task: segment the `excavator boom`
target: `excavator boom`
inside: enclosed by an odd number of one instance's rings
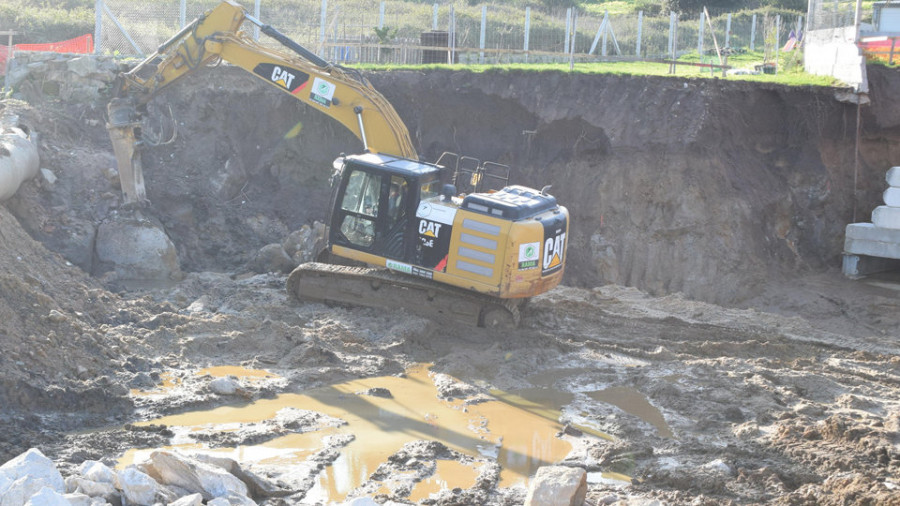
[[[115,98],[109,104],[109,130],[116,154],[126,202],[137,202],[145,199],[141,166],[137,150],[139,143],[135,129],[139,128],[142,107],[162,90],[182,78],[204,67],[223,61],[241,67],[265,82],[333,118],[359,138],[367,151],[417,158],[417,154],[405,125],[390,103],[357,71],[328,63],[271,27],[248,15],[240,5],[227,0],[191,23],[130,71],[120,76]],[[278,48],[267,47],[254,40],[240,28],[246,20],[259,25],[262,32],[280,43]]]

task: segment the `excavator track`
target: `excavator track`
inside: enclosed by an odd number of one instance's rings
[[[390,309],[403,309],[441,323],[462,323],[475,326],[499,328],[516,328],[520,321],[519,304],[521,300],[500,299],[433,282],[381,268],[353,267],[312,262],[300,265],[292,271],[287,282],[287,290],[291,297],[301,301],[344,304]]]

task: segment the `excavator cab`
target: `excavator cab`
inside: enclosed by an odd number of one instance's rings
[[[409,264],[421,264],[422,253],[416,230],[415,216],[419,201],[437,198],[440,184],[440,166],[381,154],[367,153],[338,159],[339,169],[332,198],[331,223],[329,242],[332,246],[353,250],[363,257],[374,256]]]

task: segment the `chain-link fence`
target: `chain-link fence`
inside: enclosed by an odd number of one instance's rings
[[[467,2],[450,4],[435,4],[365,0],[257,0],[244,5],[250,14],[275,27],[300,44],[332,61],[352,63],[479,63],[556,62],[604,59],[661,59],[693,52],[714,55],[716,46],[734,51],[757,50],[785,43],[791,31],[799,31],[803,24],[803,15],[713,12],[709,15],[651,17],[642,13],[609,15],[570,9],[541,9],[489,4],[471,5]],[[98,51],[128,55],[148,55],[186,24],[217,4],[221,0],[149,0],[139,3],[129,0],[98,0],[98,31],[96,35]],[[245,29],[254,34],[255,27],[247,23]]]

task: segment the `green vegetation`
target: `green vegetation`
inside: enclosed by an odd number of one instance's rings
[[[63,0],[59,1],[39,0],[4,0],[0,6],[0,30],[12,30],[17,32],[13,43],[37,43],[62,41],[93,32],[95,18],[93,0]]]
[[[673,76],[669,72],[670,67],[669,63],[660,63],[640,61],[632,62],[585,62],[575,63],[571,71],[569,64],[563,63],[535,64],[463,65],[432,64],[426,65],[390,65],[368,64],[349,65],[354,68],[382,71],[397,70],[453,70],[478,73],[489,72],[557,72],[584,74],[602,74],[652,76]],[[682,65],[676,67],[674,76],[680,77],[722,79],[733,81],[744,81],[774,83],[792,86],[823,86],[828,87],[843,86],[839,81],[827,76],[814,76],[795,69],[782,71],[776,74],[740,75],[729,75],[723,79],[721,70],[711,70],[711,68]],[[747,61],[757,62],[761,61],[761,53],[749,56]],[[744,67],[741,60],[729,59],[729,65]],[[694,57],[692,62],[690,58],[684,58],[682,63],[695,63],[698,58]]]

